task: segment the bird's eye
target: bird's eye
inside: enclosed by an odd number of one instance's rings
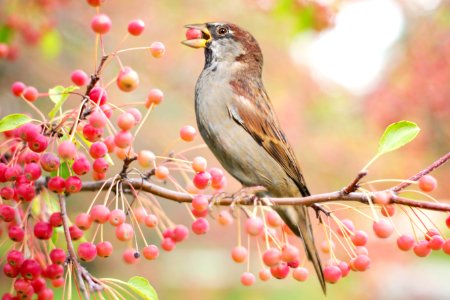
[[[217,33],[220,35],[226,35],[224,34],[228,33],[228,29],[226,27],[222,26],[220,26],[219,28],[218,26]]]

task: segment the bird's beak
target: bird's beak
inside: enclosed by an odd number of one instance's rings
[[[186,28],[199,29],[202,33],[202,37],[197,39],[186,40],[182,41],[182,45],[183,44],[190,47],[198,49],[199,48],[206,48],[206,44],[212,39],[211,33],[209,31],[206,26],[206,24],[190,24],[183,26]]]

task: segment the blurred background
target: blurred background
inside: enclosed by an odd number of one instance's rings
[[[112,31],[103,38],[105,52],[148,45],[157,40],[166,45],[166,56],[156,60],[145,49],[120,53],[122,63],[136,69],[142,82],[136,92],[124,95],[113,83],[108,89],[110,102],[121,105],[145,100],[149,89],[158,88],[164,90],[165,100],[150,116],[135,144],[135,150],[148,149],[162,155],[169,150],[179,151],[192,145],[175,142],[182,125],[195,125],[193,101],[195,82],[203,67],[203,53],[180,45],[185,33],[183,25],[208,21],[226,21],[236,23],[250,31],[260,43],[265,59],[263,79],[281,123],[300,161],[311,192],[318,193],[337,190],[348,184],[376,152],[378,140],[387,124],[401,120],[415,121],[421,128],[421,133],[415,141],[394,153],[383,156],[370,169],[369,179],[408,178],[450,150],[450,0],[350,0],[334,1],[280,0],[210,1],[206,0],[124,1],[106,0],[99,11],[109,15],[113,23]],[[70,73],[77,68],[92,74],[100,54],[95,54],[95,35],[90,29],[90,20],[97,12],[84,1],[66,0],[0,0],[0,43],[8,43],[10,50],[8,57],[0,60],[0,117],[15,112],[31,111],[23,102],[11,95],[9,89],[12,82],[19,80],[36,87],[43,92],[56,85],[70,86]],[[193,236],[171,253],[163,253],[158,260],[151,262],[143,261],[131,267],[122,263],[119,251],[109,260],[97,260],[88,267],[97,277],[115,277],[125,280],[135,274],[147,277],[162,299],[323,299],[317,280],[313,274],[306,283],[272,279],[267,283],[258,282],[250,288],[243,288],[238,280],[245,267],[231,262],[229,251],[236,243],[236,230],[219,228],[212,219],[212,230],[204,237]],[[369,249],[372,260],[371,270],[363,273],[352,273],[335,285],[330,285],[327,299],[450,299],[450,259],[440,252],[424,259],[397,250],[394,236],[387,240],[378,240],[371,235]],[[440,185],[433,196],[444,201],[449,200],[450,166],[444,166],[434,173]],[[191,222],[185,207],[164,201],[166,212],[176,223]],[[129,21],[138,18],[144,20],[147,28],[141,36],[129,38],[120,45]],[[358,228],[371,232],[371,222],[361,216],[343,212],[341,216],[350,216]],[[187,154],[190,159],[200,154],[208,158],[209,166],[220,166],[205,147]],[[105,69],[103,83],[113,80],[120,66],[113,62]],[[83,200],[93,199],[90,194],[75,198],[78,204],[70,203],[73,212],[83,210]],[[41,97],[35,104],[45,112],[51,109],[51,102]],[[439,228],[445,230],[444,214],[430,214]],[[406,233],[411,228],[400,215],[396,226]],[[259,269],[257,255],[254,251],[251,268],[256,274]],[[227,191],[236,191],[240,186],[230,177]],[[79,98],[70,97],[69,105],[79,105]],[[199,137],[194,145],[203,144]]]

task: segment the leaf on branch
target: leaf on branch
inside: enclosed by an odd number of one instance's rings
[[[52,31],[47,31],[42,37],[40,41],[40,48],[42,52],[47,59],[51,59],[54,58],[61,52],[62,44],[61,38],[59,33],[55,30],[50,30]]]
[[[128,282],[127,281],[127,286],[134,292],[145,300],[158,300],[158,298],[157,294],[155,290],[150,284],[146,278],[138,276],[133,276],[135,277],[130,278]]]
[[[420,128],[413,122],[403,120],[392,124],[387,127],[381,138],[379,142],[378,152],[377,156],[397,149],[405,145],[410,142],[419,134]]]
[[[55,105],[51,111],[48,113],[49,117],[53,118],[62,106],[69,96],[71,92],[72,92],[80,88],[76,86],[70,86],[66,88],[60,85],[59,86],[55,86],[54,88],[49,89],[49,97],[52,102],[56,104]]]
[[[0,132],[2,132],[14,129],[32,121],[32,120],[29,116],[22,114],[11,114],[4,117],[0,120]]]

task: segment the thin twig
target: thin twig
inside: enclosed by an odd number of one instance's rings
[[[359,181],[369,173],[366,171],[360,171],[353,181],[346,187],[341,191],[345,194],[348,194],[354,192],[359,188]]]

